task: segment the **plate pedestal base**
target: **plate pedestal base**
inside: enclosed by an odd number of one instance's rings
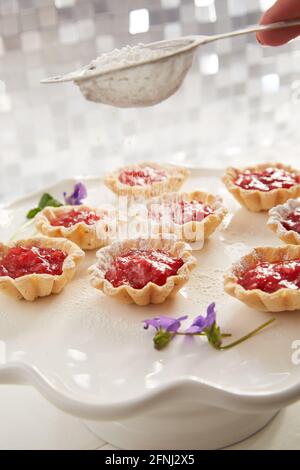
[[[192,409],[187,406],[184,412],[182,407],[166,411],[145,414],[117,422],[113,421],[108,422],[102,421],[85,421],[86,426],[99,437],[109,443],[123,449],[133,450],[142,449],[217,449],[231,445],[248,437],[261,429],[276,415],[278,411],[256,414],[250,414],[238,413],[211,407],[202,407],[196,406]]]

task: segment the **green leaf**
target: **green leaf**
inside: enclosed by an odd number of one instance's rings
[[[61,203],[50,195],[49,193],[44,193],[41,197],[39,203],[38,202],[38,206],[40,209],[44,209],[46,207],[57,207],[62,206],[62,203]]]
[[[163,329],[160,329],[156,334],[153,339],[154,343],[156,349],[161,350],[165,348],[170,342],[174,336],[174,333],[167,331]]]
[[[35,208],[34,208],[28,211],[27,215],[26,216],[27,219],[32,219],[42,210],[38,207],[37,207]]]
[[[50,199],[45,207],[59,207],[63,205],[63,204],[58,201],[57,200],[52,198],[53,199]]]
[[[44,193],[41,197],[39,201],[38,206],[41,210],[42,209],[47,206],[49,200],[53,199],[51,195],[48,193]]]
[[[61,203],[50,195],[49,193],[44,193],[41,197],[39,201],[38,206],[28,211],[27,216],[26,214],[27,219],[31,219],[35,217],[40,211],[46,207],[58,207],[62,206],[62,203]]]

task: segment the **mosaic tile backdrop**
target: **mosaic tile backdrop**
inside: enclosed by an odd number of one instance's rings
[[[101,53],[123,45],[147,42],[189,34],[211,34],[240,27],[257,21],[262,11],[272,4],[272,0],[15,0],[0,0],[0,202],[49,184],[65,176],[100,173],[120,163],[148,159],[191,163],[204,166],[224,166],[228,164],[270,158],[297,163],[299,159],[300,75],[300,40],[278,49],[264,48],[257,44],[253,35],[220,42],[209,45],[199,51],[183,87],[173,97],[153,108],[122,110],[85,101],[77,88],[69,83],[58,85],[39,85],[40,78],[72,70],[89,61]]]

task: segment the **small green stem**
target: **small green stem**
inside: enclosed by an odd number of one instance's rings
[[[176,332],[175,335],[191,336],[206,336],[205,333],[194,333],[180,332]]]
[[[175,335],[192,336],[206,336],[208,335],[204,332],[198,333],[192,333],[180,332],[176,332]],[[229,333],[223,333],[221,336],[224,338],[233,336]]]
[[[223,350],[229,349],[241,343],[254,336],[264,328],[271,324],[271,323],[275,321],[275,318],[273,318],[271,319],[260,326],[246,335],[235,341],[229,344],[224,346],[220,346],[218,349]]]

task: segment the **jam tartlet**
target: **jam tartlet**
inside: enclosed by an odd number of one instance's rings
[[[51,207],[45,208],[36,218],[36,227],[41,233],[50,237],[63,237],[75,243],[84,250],[89,250],[102,247],[108,244],[109,228],[111,221],[115,214],[104,209],[97,209],[84,205],[76,206],[63,206],[55,208]]]
[[[91,275],[91,282],[94,287],[101,290],[107,295],[115,298],[124,303],[133,303],[142,306],[152,303],[157,304],[164,302],[168,296],[173,296],[188,281],[191,271],[196,265],[196,260],[191,254],[188,246],[183,242],[178,242],[173,239],[152,238],[154,239],[133,239],[113,243],[109,246],[102,248],[97,252],[97,263],[89,268]]]
[[[198,241],[202,242],[212,234],[220,224],[227,213],[226,209],[223,205],[220,197],[201,191],[195,191],[188,193],[167,193],[159,197],[150,199],[147,205],[148,211],[148,220],[154,232],[167,233],[174,233],[178,239],[186,241],[190,243]]]
[[[84,252],[75,244],[65,239],[58,239],[43,237],[37,237],[33,238],[21,240],[9,245],[0,244],[0,289],[6,293],[17,298],[23,298],[27,300],[32,301],[37,298],[59,293],[74,275],[77,265],[84,256]]]
[[[225,274],[224,287],[226,292],[244,303],[250,307],[264,311],[278,312],[285,311],[291,311],[300,309],[300,246],[292,245],[288,245],[280,247],[258,247],[241,259],[239,263],[235,264],[226,276]]]
[[[175,191],[179,190],[189,173],[187,169],[178,167],[145,162],[137,165],[133,165],[121,168],[106,176],[105,183],[113,192],[119,195],[125,195],[136,198],[148,198],[152,196],[157,196],[163,193]]]
[[[281,240],[288,244],[300,245],[300,198],[296,199],[291,199],[284,204],[277,206],[270,210],[269,214],[269,218],[267,224],[271,229]]]
[[[282,204],[291,198],[295,198],[300,196],[300,173],[292,167],[280,164],[271,164],[265,164],[259,165],[252,167],[248,167],[242,170],[232,168],[228,168],[223,178],[223,181],[229,191],[241,205],[254,212],[265,211],[270,209],[278,204]]]

